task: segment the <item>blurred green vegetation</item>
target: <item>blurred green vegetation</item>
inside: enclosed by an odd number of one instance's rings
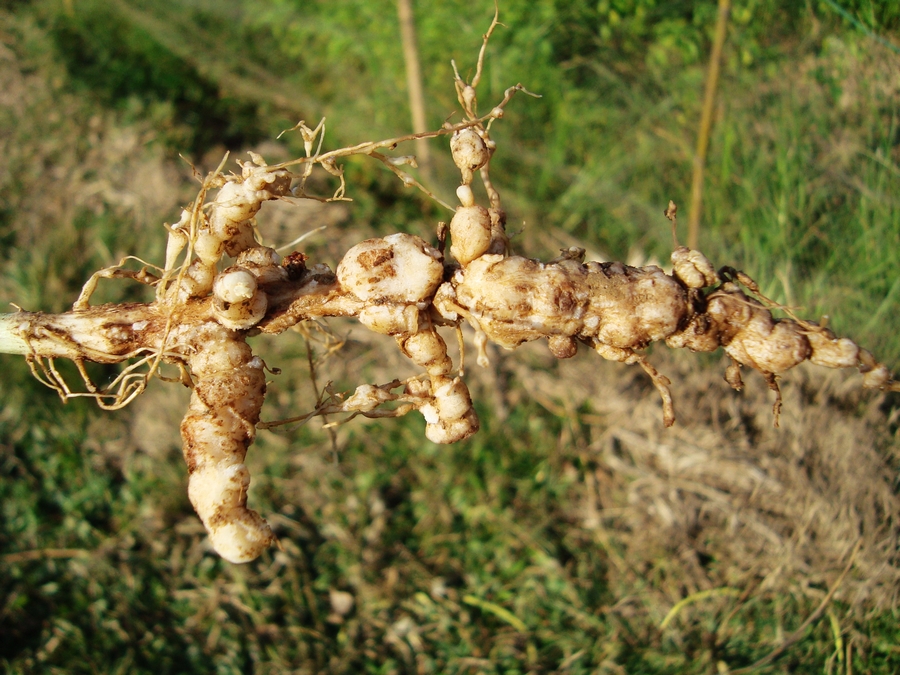
[[[65,405],[33,381],[23,361],[4,358],[0,390],[0,668],[12,673],[552,672],[706,673],[720,660],[739,668],[765,655],[816,606],[809,598],[765,593],[734,610],[725,601],[681,618],[677,632],[657,631],[663,611],[609,583],[617,545],[596,539],[573,509],[578,482],[590,471],[588,427],[523,401],[505,419],[489,406],[479,409],[485,428],[472,441],[445,449],[423,441],[417,418],[343,428],[338,465],[333,465],[324,434],[304,428],[253,446],[254,506],[272,517],[286,548],[248,567],[231,566],[210,554],[186,497],[180,450],[174,444],[158,457],[128,449],[128,421],[80,401]],[[93,181],[120,144],[130,158],[148,151],[157,162],[181,153],[196,163],[270,139],[300,119],[328,118],[327,148],[406,133],[410,127],[403,61],[393,1],[302,2],[298,0],[34,0],[0,3],[2,42],[49,93],[22,110],[0,108],[9,167],[0,176],[0,289],[28,309],[59,310],[72,301],[89,273],[131,252],[159,261],[163,238],[147,224],[175,218],[185,190],[144,210],[123,199],[51,208],[54,181],[95,189]],[[823,2],[735,1],[708,163],[701,247],[714,262],[746,269],[772,298],[821,316],[896,367],[900,359],[900,56]],[[499,146],[491,174],[504,200],[519,253],[552,255],[556,231],[612,258],[666,259],[672,239],[661,210],[670,198],[687,207],[692,153],[717,2],[636,0],[504,0],[479,99],[485,110],[517,81],[543,98],[516,98],[493,131]],[[430,122],[435,128],[456,109],[450,59],[468,76],[492,11],[491,2],[416,2],[416,16]],[[440,211],[372,163],[352,159],[347,166],[353,221],[379,231],[432,232]],[[845,624],[869,649],[854,654],[854,672],[891,673],[900,670],[898,612],[874,611],[864,618],[848,613]],[[836,657],[834,629],[822,620],[793,650],[762,672],[816,673],[849,666]],[[870,32],[900,46],[900,3],[844,0],[839,4]],[[452,195],[454,169],[445,156],[437,168],[439,194]],[[355,605],[347,615],[335,615],[330,593],[352,589]],[[651,560],[640,581],[649,588],[666,575],[666,560]],[[116,145],[104,129],[135,128],[135,139]],[[297,136],[283,138],[291,153],[303,152]]]

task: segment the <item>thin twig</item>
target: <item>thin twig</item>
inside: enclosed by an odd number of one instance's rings
[[[698,245],[705,164],[711,128],[722,55],[730,7],[730,0],[719,0],[714,42],[709,64],[699,133],[693,163],[693,172],[687,246],[692,249],[697,249]]]
[[[316,374],[316,368],[311,339],[307,335],[305,339],[307,351],[308,368],[312,385],[314,390],[319,398],[317,401],[317,407],[323,402],[320,397]],[[326,414],[322,414],[323,421],[328,432],[331,443],[333,460],[335,465],[338,465],[339,458],[336,434],[333,428],[329,427],[327,423],[328,421]]]
[[[499,3],[495,0],[495,11],[494,16],[488,30],[483,36],[483,43],[479,53],[476,69],[476,73],[472,80],[471,86],[476,89],[483,73],[483,65],[487,47],[491,37],[495,29],[498,25],[502,25],[499,21]]]
[[[426,132],[409,134],[379,141],[369,141],[323,153],[294,159],[270,166],[273,171],[301,164],[314,163],[322,163],[339,158],[357,155],[367,155],[382,148],[393,148],[401,143],[420,139],[451,135],[456,131],[480,125],[498,116],[516,93],[521,92],[533,97],[540,96],[529,91],[522,84],[517,84],[506,89],[502,100],[488,113],[475,119],[468,120],[452,125],[448,124],[442,128]]]
[[[413,129],[415,133],[427,131],[427,126],[424,91],[412,4],[412,0],[398,0],[397,2],[406,71],[406,75]],[[423,177],[427,183],[433,183],[432,162],[429,145],[425,139],[418,139],[415,145],[417,154]]]

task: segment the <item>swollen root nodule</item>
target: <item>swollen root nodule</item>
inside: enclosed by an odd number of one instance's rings
[[[187,360],[195,380],[189,408],[181,426],[184,455],[189,474],[188,492],[191,503],[208,531],[212,545],[223,558],[235,563],[246,562],[257,558],[274,539],[271,529],[260,515],[246,507],[250,476],[244,461],[248,446],[254,439],[265,392],[265,376],[261,359],[253,355],[248,345],[235,339],[229,330],[211,322],[197,328],[198,350]]]
[[[312,405],[313,411],[290,421],[304,421],[316,415],[395,417],[417,410],[425,419],[425,437],[436,443],[454,443],[476,433],[479,424],[460,364],[454,366],[438,328],[469,325],[475,330],[479,364],[487,364],[486,341],[511,350],[526,341],[546,339],[553,356],[569,359],[584,344],[603,358],[641,366],[661,394],[664,425],[676,422],[669,380],[651,365],[642,350],[654,342],[705,353],[722,347],[732,360],[725,377],[734,388],[742,388],[741,366],[759,371],[775,394],[775,422],[781,405],[777,376],[804,361],[831,368],[858,367],[865,387],[897,391],[900,387],[868,351],[818,325],[792,316],[778,319],[752,279],[729,267],[717,271],[701,252],[678,246],[673,253],[671,274],[655,266],[637,268],[618,263],[584,262],[584,249],[569,248],[547,263],[510,254],[505,211],[489,173],[495,146],[489,130],[522,85],[511,86],[488,114],[478,117],[476,91],[483,65],[483,48],[471,84],[456,74],[456,89],[464,120],[434,131],[318,153],[323,126],[296,125],[308,156],[274,167],[254,153],[237,174],[210,173],[195,200],[169,230],[165,266],[128,269],[126,261],[91,276],[69,314],[49,315],[21,311],[0,317],[0,352],[25,354],[36,376],[67,398],[74,395],[53,364],[55,357],[73,359],[91,395],[106,409],[120,408],[136,397],[164,363],[176,367],[193,394],[181,428],[189,479],[189,495],[216,551],[230,562],[246,562],[257,558],[276,538],[264,518],[247,507],[250,478],[244,459],[258,429],[266,386],[265,365],[245,341],[256,333],[280,334],[298,323],[329,317],[354,317],[366,328],[392,338],[420,374],[380,385],[363,384],[347,395],[327,390]],[[306,183],[315,165],[341,181],[332,199],[343,199],[345,184],[337,159],[359,154],[381,161],[406,184],[432,194],[400,168],[415,161],[380,154],[404,141],[448,135],[452,157],[460,172],[459,203],[447,225],[439,223],[433,246],[418,236],[403,233],[367,240],[349,249],[334,272],[326,264],[308,265],[306,255],[296,251],[285,258],[256,241],[255,219],[267,201],[307,197]],[[154,302],[90,306],[90,297],[100,279],[129,279],[155,288]],[[89,381],[83,362],[130,363],[112,385],[102,390]],[[486,205],[477,205],[471,183],[479,175],[487,196]],[[498,23],[496,16],[484,38],[486,43]],[[672,203],[665,213],[674,223],[675,207]]]

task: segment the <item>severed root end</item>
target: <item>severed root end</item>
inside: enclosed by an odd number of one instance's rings
[[[734,389],[737,391],[742,391],[744,386],[741,374],[741,364],[733,359],[732,359],[730,364],[726,370],[725,377],[726,382]]]

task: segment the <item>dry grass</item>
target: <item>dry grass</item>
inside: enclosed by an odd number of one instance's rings
[[[724,586],[757,587],[759,592],[788,592],[818,597],[840,569],[857,539],[864,541],[852,576],[845,581],[838,597],[853,606],[895,608],[900,590],[900,559],[897,555],[900,511],[895,479],[900,453],[896,437],[896,422],[884,414],[895,409],[897,396],[864,397],[853,377],[806,368],[783,382],[786,404],[780,430],[773,428],[769,393],[763,382],[750,378],[745,393],[732,392],[715,368],[698,368],[689,355],[664,356],[661,369],[674,380],[679,424],[670,431],[660,425],[660,409],[647,382],[608,364],[564,363],[551,373],[514,366],[516,380],[525,383],[554,412],[588,410],[590,444],[584,449],[595,471],[580,476],[584,483],[581,507],[585,525],[620,543],[622,588],[635,585],[635,574],[647,574],[649,561],[663,562],[652,573],[660,575],[659,600],[662,607],[688,594]],[[578,377],[590,368],[591,378]]]
[[[116,263],[120,258],[137,250],[158,258],[164,242],[158,237],[160,213],[175,217],[178,203],[189,198],[189,167],[167,160],[150,122],[123,124],[120,115],[103,111],[86,98],[73,93],[66,85],[66,73],[49,55],[39,50],[42,33],[30,22],[0,12],[0,126],[9,132],[0,135],[0,151],[5,159],[0,168],[0,187],[7,218],[15,218],[11,231],[4,231],[8,245],[3,255],[8,273],[0,279],[0,297],[32,309],[59,311],[71,303],[72,290],[84,283],[84,272]]]

